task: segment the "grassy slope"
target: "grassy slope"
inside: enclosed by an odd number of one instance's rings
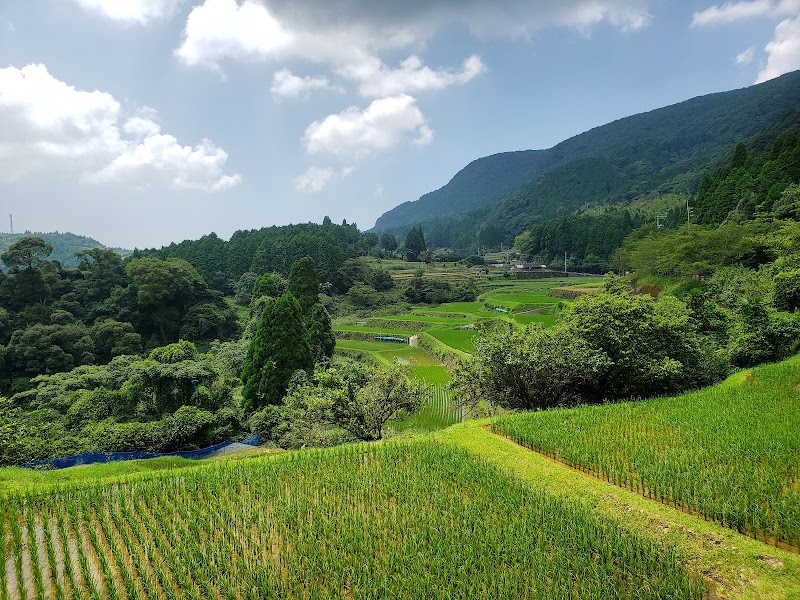
[[[798,416],[800,397],[796,388],[800,379],[800,359],[799,355],[779,363],[764,365],[735,375],[715,386],[669,398],[512,415],[498,419],[495,424],[498,430],[524,445],[560,458],[565,463],[604,473],[611,481],[648,488],[655,494],[686,505],[693,510],[734,528],[749,527],[784,540],[797,540],[800,533],[800,498],[796,484],[800,473],[800,423]]]
[[[689,515],[613,485],[595,479],[486,431],[478,421],[452,427],[436,434],[440,438],[465,448],[489,460],[494,464],[537,487],[554,494],[578,498],[598,513],[614,519],[628,528],[676,545],[685,552],[692,570],[703,574],[716,585],[717,597],[768,600],[800,597],[800,557],[764,544],[723,527]],[[763,557],[771,557],[783,563],[780,567],[770,565]]]

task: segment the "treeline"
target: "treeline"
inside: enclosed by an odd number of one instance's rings
[[[459,397],[474,411],[482,405],[527,410],[669,395],[715,383],[735,369],[782,359],[795,352],[800,342],[800,270],[783,271],[774,277],[739,266],[718,270],[709,284],[680,296],[637,294],[622,280],[609,275],[602,292],[581,297],[561,315],[555,328],[529,327],[525,332],[505,324],[496,325],[474,338],[475,356],[461,361],[455,369],[453,386]]]
[[[108,249],[96,248],[79,253],[79,266],[73,269],[63,268],[59,262],[48,259],[53,249],[40,238],[22,237],[0,256],[7,271],[0,273],[0,392],[12,392],[27,389],[31,377],[70,370],[79,365],[106,363],[117,355],[134,354],[184,338],[200,343],[217,339],[226,340],[238,331],[236,316],[224,301],[221,292],[210,289],[197,271],[185,260],[141,257],[124,262],[120,255]]]
[[[411,381],[399,366],[383,367],[332,361],[335,343],[330,317],[324,306],[313,258],[304,257],[291,266],[288,278],[264,273],[253,282],[249,294],[249,322],[240,340],[208,343],[208,352],[201,352],[193,342],[183,340],[139,354],[141,340],[137,333],[128,331],[127,343],[114,348],[126,353],[113,357],[107,365],[84,364],[70,370],[36,376],[8,399],[0,398],[0,465],[73,454],[92,449],[115,451],[142,450],[159,452],[201,447],[258,432],[264,441],[289,448],[381,438],[385,423],[403,411],[417,410],[424,398],[424,389]],[[189,266],[184,260],[147,257],[132,260],[130,264],[179,263]],[[29,261],[40,265],[45,261],[28,254]]]
[[[707,225],[717,225],[724,222],[734,222],[759,218],[783,218],[796,216],[792,197],[784,197],[784,192],[790,185],[800,183],[800,133],[795,132],[779,137],[758,155],[751,154],[744,143],[737,144],[730,163],[712,176],[704,172],[695,204],[695,218],[697,223]]]
[[[577,214],[555,219],[536,225],[519,235],[515,241],[515,248],[527,259],[535,259],[545,264],[560,263],[564,257],[564,251],[568,256],[570,270],[597,273],[608,272],[615,252],[631,232],[641,226],[645,220],[644,216],[637,214],[633,216],[625,209],[611,210],[601,215],[585,215]]]
[[[158,249],[137,251],[134,256],[152,256],[164,259],[177,258],[185,260],[193,265],[211,287],[227,294],[233,294],[237,283],[244,273],[277,273],[285,277],[289,275],[290,266],[305,256],[311,256],[315,262],[320,281],[340,286],[338,270],[347,259],[372,253],[379,244],[378,236],[371,233],[361,233],[356,224],[335,224],[326,216],[322,224],[309,223],[235,232],[227,243],[213,233],[196,240],[188,240]]]
[[[49,259],[57,261],[63,266],[69,268],[76,268],[80,261],[78,254],[83,251],[95,248],[106,248],[99,242],[91,238],[68,232],[53,232],[43,233],[27,231],[21,234],[0,233],[0,253],[4,252],[15,242],[24,237],[39,237],[53,249]],[[129,256],[132,251],[116,248],[109,248],[124,257]]]

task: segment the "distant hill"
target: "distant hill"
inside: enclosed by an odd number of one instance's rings
[[[416,200],[402,204],[381,216],[372,231],[403,234],[411,225],[421,223],[430,245],[472,249],[477,245],[498,245],[502,241],[508,242],[527,227],[551,218],[568,214],[585,205],[625,202],[646,196],[673,192],[694,194],[703,170],[721,160],[738,141],[751,138],[764,145],[775,137],[800,126],[800,70],[755,86],[698,97],[677,104],[617,120],[568,139],[549,149],[502,153],[476,160],[457,173],[447,185]]]
[[[79,262],[75,254],[84,250],[95,248],[106,248],[103,244],[91,238],[67,232],[50,232],[44,233],[27,231],[19,234],[0,233],[0,253],[4,252],[18,239],[25,236],[35,236],[41,238],[53,247],[53,252],[48,259],[59,261],[63,267],[72,268],[77,267]],[[132,251],[119,248],[109,248],[124,256],[130,255]]]

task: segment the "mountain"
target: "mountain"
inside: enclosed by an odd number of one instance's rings
[[[465,249],[508,242],[527,227],[554,217],[568,214],[583,206],[594,204],[613,204],[671,192],[694,193],[703,170],[713,168],[736,143],[749,138],[763,147],[777,136],[800,127],[800,70],[758,85],[694,98],[677,104],[617,120],[568,139],[549,149],[502,153],[476,160],[457,173],[445,186],[414,201],[404,203],[381,216],[372,231],[402,234],[413,224],[422,223],[429,244]]]
[[[96,240],[91,238],[67,232],[52,232],[44,233],[27,231],[20,234],[0,233],[0,253],[4,252],[18,239],[25,236],[33,236],[41,238],[47,243],[53,247],[53,252],[48,259],[59,261],[63,267],[68,268],[78,267],[79,260],[75,257],[76,253],[94,248],[105,248],[105,246]],[[109,248],[124,256],[130,255],[131,251],[118,248]]]

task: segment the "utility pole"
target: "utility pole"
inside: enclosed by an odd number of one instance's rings
[[[10,229],[10,233],[13,234],[14,234],[13,220],[13,214],[9,214]]]
[[[687,212],[687,231],[691,232],[690,231],[690,224],[691,218],[693,215],[693,209],[694,208],[689,205],[689,200],[687,200],[686,208]]]
[[[656,218],[656,224],[658,229],[662,228],[663,227],[662,220],[665,220],[667,217],[667,215],[657,215]]]
[[[566,275],[567,271],[567,251],[565,251],[564,254],[564,272]]]

